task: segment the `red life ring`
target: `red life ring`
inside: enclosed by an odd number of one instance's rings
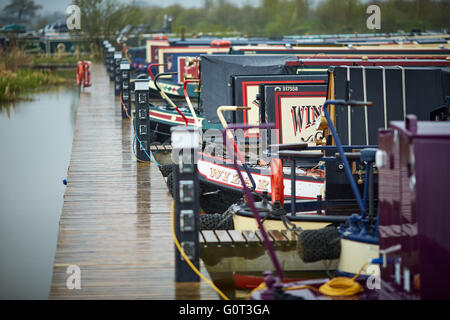
[[[227,40],[214,40],[209,44],[213,47],[227,47],[231,46],[231,41]]]
[[[83,81],[83,62],[79,61],[77,65],[76,73],[76,77],[77,85],[80,87]]]
[[[219,46],[224,47],[232,46],[231,45],[231,41],[227,40],[223,40],[219,41]]]
[[[84,61],[83,64],[83,70],[84,74],[83,78],[83,87],[89,87],[91,86],[90,71],[90,62],[88,61]]]
[[[270,163],[271,174],[270,178],[271,188],[271,196],[273,205],[278,200],[283,207],[284,204],[284,182],[283,165],[281,159],[272,159]]]

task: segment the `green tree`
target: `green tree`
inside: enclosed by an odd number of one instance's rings
[[[366,6],[359,0],[326,0],[321,2],[315,12],[316,26],[319,32],[328,33],[350,33],[364,31],[366,22]]]
[[[450,0],[385,0],[381,1],[379,0],[374,3],[381,7],[381,31],[388,32],[405,31],[407,32],[413,29],[419,29],[423,31],[430,30],[435,30],[448,29],[450,26]]]
[[[84,44],[84,50],[94,51],[94,53],[99,53],[100,51],[101,40],[106,38],[113,41],[118,32],[127,22],[123,20],[121,11],[126,5],[121,5],[115,0],[74,0],[73,4],[74,4],[80,7],[81,22],[81,28],[80,32],[74,30],[74,33],[79,33],[83,35],[85,39]]]
[[[212,33],[233,32],[245,34],[249,36],[266,36],[279,38],[285,35],[301,35],[307,33],[319,33],[388,32],[395,32],[399,30],[409,31],[413,29],[430,30],[440,30],[444,28],[450,29],[450,0],[374,0],[369,3],[365,0],[321,0],[313,6],[313,0],[262,0],[258,3],[249,1],[243,6],[236,5],[228,0],[204,0],[201,8],[187,8],[180,5],[174,5],[166,7],[155,6],[147,7],[140,6],[136,3],[126,4],[119,0],[74,0],[81,10],[82,32],[90,42],[100,43],[99,39],[108,38],[112,41],[122,27],[128,24],[134,25],[145,24],[152,30],[159,31],[163,28],[163,16],[167,15],[173,17],[172,30],[180,34],[182,27],[188,33]],[[366,11],[368,4],[378,4],[381,9],[381,30],[369,31],[366,26],[368,15]]]
[[[18,21],[22,21],[22,19],[27,18],[33,18],[35,15],[37,10],[41,9],[43,7],[40,5],[35,4],[33,0],[12,0],[9,4],[5,6],[3,10],[5,14],[10,15],[14,15],[16,16]]]

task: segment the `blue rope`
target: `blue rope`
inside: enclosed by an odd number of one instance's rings
[[[344,149],[339,137],[328,112],[327,107],[332,104],[340,104],[342,101],[334,100],[328,100],[324,103],[323,108],[324,114],[327,120],[329,125],[329,129],[330,129],[335,140],[336,146],[341,157],[341,159],[344,165],[344,170],[348,179],[353,192],[361,212],[361,216],[365,216],[365,208],[359,191],[350,169],[350,166],[344,152]]]
[[[158,162],[149,155],[143,146],[140,140],[137,135],[136,124],[136,117],[135,117],[133,122],[134,124],[134,131],[136,140],[138,141],[140,146],[149,159],[151,161],[157,165],[158,166],[162,166]],[[134,140],[133,142],[133,149],[134,147]],[[152,153],[151,150],[150,153]]]
[[[368,199],[369,179],[369,177],[371,173],[372,167],[370,163],[367,163],[366,166],[366,173],[364,181],[364,185],[363,202],[364,207],[367,211]],[[364,216],[361,217],[364,218]]]

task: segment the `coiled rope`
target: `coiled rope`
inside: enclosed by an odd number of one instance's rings
[[[364,291],[363,287],[359,284],[356,280],[369,263],[370,262],[365,262],[357,274],[351,278],[345,277],[336,277],[330,280],[318,288],[309,285],[291,286],[292,287],[287,286],[282,289],[285,291],[289,291],[305,289],[309,289],[327,296],[352,296]],[[247,299],[250,298],[253,293],[259,290],[263,290],[268,289],[264,281],[258,286],[254,289],[247,295]]]

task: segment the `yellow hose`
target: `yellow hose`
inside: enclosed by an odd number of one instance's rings
[[[352,278],[342,277],[337,277],[332,279],[323,285],[319,288],[319,292],[325,295],[332,296],[352,296],[357,294],[363,291],[362,286]]]
[[[366,262],[355,276],[351,278],[345,277],[337,277],[330,280],[324,284],[318,289],[312,286],[306,285],[287,287],[282,288],[285,291],[290,291],[294,290],[309,289],[318,292],[324,295],[331,296],[352,296],[358,294],[364,290],[362,286],[357,282],[355,280],[367,266],[368,262]],[[259,286],[251,291],[247,297],[248,300],[252,294],[256,291],[261,290],[265,290],[266,286],[264,280]]]
[[[319,292],[325,295],[332,296],[352,296],[358,294],[364,290],[362,286],[355,280],[361,273],[367,265],[368,263],[367,261],[361,268],[359,272],[355,276],[351,278],[343,277],[337,277],[330,280],[319,288]]]
[[[314,287],[305,285],[301,286],[291,287],[287,287],[283,290],[298,290],[307,288],[320,293],[324,295],[331,296],[352,296],[357,294],[363,291],[362,286],[357,282],[355,280],[361,273],[364,269],[367,266],[368,262],[366,262],[355,276],[351,278],[345,277],[337,277],[330,280],[324,284],[318,289]]]
[[[171,218],[172,234],[174,242],[177,248],[181,255],[193,271],[202,279],[206,282],[225,300],[229,300],[229,298],[206,277],[200,272],[190,260],[187,256],[180,244],[176,236],[175,229],[174,217],[175,205],[173,201],[172,200],[171,211]]]

